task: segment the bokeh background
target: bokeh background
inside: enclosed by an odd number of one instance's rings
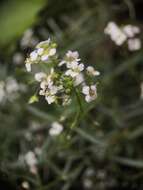
[[[64,190],[84,190],[88,189],[93,190],[122,189],[139,190],[143,189],[143,98],[143,49],[131,53],[126,46],[118,47],[104,33],[104,29],[109,21],[114,21],[120,25],[131,24],[138,26],[141,30],[140,38],[142,41],[143,21],[143,0],[41,0],[1,0],[0,3],[0,189],[19,189],[46,190],[51,189],[55,190],[59,189]],[[31,76],[25,71],[24,60],[28,54],[38,42],[48,39],[50,35],[58,44],[58,48],[61,54],[68,50],[78,50],[85,65],[92,65],[101,73],[98,84],[98,98],[87,111],[89,113],[72,132],[72,138],[68,139],[66,136],[69,129],[69,123],[74,117],[78,105],[73,104],[65,109],[59,106],[50,106],[43,100],[37,103],[32,104],[28,104],[29,97],[34,93],[35,87],[31,82]],[[31,173],[28,166],[24,161],[24,156],[30,151],[34,152],[37,159],[37,174]],[[53,121],[61,121],[64,127],[64,131],[58,136],[53,138],[49,134],[49,130]]]

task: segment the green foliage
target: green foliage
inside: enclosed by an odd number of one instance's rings
[[[21,0],[9,0],[11,1],[7,1],[3,2],[0,8],[0,24],[1,28],[0,33],[0,46],[7,45],[11,42],[12,43],[19,37],[23,34],[22,33],[36,21],[36,17],[38,12],[43,6],[45,2],[45,0]]]
[[[136,52],[129,52],[125,46],[117,47],[103,32],[107,22],[113,20],[120,24],[129,23],[138,25],[142,24],[136,10],[140,1],[134,1],[88,0],[79,1],[75,0],[70,1],[64,0],[49,0],[48,4],[44,6],[39,17],[33,26],[34,35],[40,40],[48,39],[49,35],[56,39],[59,45],[59,50],[62,54],[67,50],[79,50],[84,65],[95,65],[97,69],[101,72],[101,76],[98,86],[98,99],[93,104],[88,105],[81,101],[81,106],[78,105],[75,100],[71,106],[65,108],[57,106],[49,106],[42,98],[33,104],[28,104],[29,97],[35,92],[36,86],[32,84],[30,76],[25,71],[24,62],[20,65],[14,65],[13,56],[20,52],[25,58],[29,50],[29,46],[23,50],[19,42],[17,45],[17,51],[10,58],[10,64],[6,63],[0,65],[0,80],[5,80],[9,75],[13,75],[19,82],[26,84],[27,88],[26,92],[20,93],[20,96],[15,100],[0,104],[0,150],[1,154],[0,159],[1,170],[6,173],[21,185],[23,181],[28,181],[31,189],[45,190],[52,189],[72,190],[95,189],[99,190],[114,189],[143,189],[142,177],[143,159],[142,139],[143,133],[143,102],[140,97],[141,93],[141,83],[143,80],[143,54],[142,49]],[[27,8],[11,13],[16,15],[7,25],[12,27],[12,31],[16,30],[13,24],[18,22],[14,20],[20,19],[17,12],[25,12],[25,20],[22,25],[18,25],[21,31],[18,36],[28,27],[31,25],[31,19],[28,15],[34,15],[42,4],[30,3],[39,1],[18,1],[13,7],[23,7],[24,3]],[[34,151],[38,147],[42,152],[38,157],[38,175],[31,174],[28,167],[24,162],[20,161],[20,155],[24,155],[29,151]],[[63,131],[59,136],[53,137],[49,135],[51,124],[56,121],[62,123],[64,127]],[[2,27],[0,31],[2,43],[10,43],[15,32],[8,31]],[[2,60],[6,60],[2,51],[1,56]],[[6,8],[12,10],[8,2]],[[4,24],[0,26],[5,25],[4,19],[0,18]],[[6,49],[3,50],[5,55]],[[142,40],[142,32],[140,37]]]

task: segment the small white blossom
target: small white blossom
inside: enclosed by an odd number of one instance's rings
[[[141,43],[140,39],[136,38],[132,39],[129,39],[128,42],[128,49],[131,51],[136,51],[140,49],[141,49]]]
[[[26,70],[29,72],[31,72],[31,63],[26,63],[25,66],[26,66]]]
[[[94,67],[90,66],[89,66],[86,68],[87,74],[94,76],[99,76],[100,74],[100,72],[95,70]]]
[[[21,185],[22,187],[23,188],[28,190],[30,187],[29,183],[27,181],[23,181]]]
[[[49,96],[45,96],[45,98],[49,105],[50,104],[51,104],[55,102],[56,98],[56,96],[52,95],[47,95]]]
[[[37,51],[36,50],[30,53],[30,60],[32,61],[36,61],[38,57]]]
[[[93,85],[89,86],[83,86],[82,91],[82,92],[85,96],[85,100],[88,102],[90,102],[96,99],[97,97],[97,92],[96,85]]]
[[[24,158],[24,159],[26,163],[29,167],[31,173],[36,174],[37,172],[37,164],[38,162],[34,152],[31,151],[27,152],[27,153]]]
[[[14,78],[10,77],[8,79],[7,77],[6,84],[6,89],[7,93],[10,93],[8,94],[15,92],[19,90],[19,86],[17,82]]]
[[[73,78],[77,76],[77,74],[78,76],[80,72],[84,70],[84,66],[81,62],[81,64],[75,64],[73,68],[72,66],[72,69],[67,70],[65,73],[65,75],[70,76]]]
[[[63,125],[61,125],[61,124],[57,122],[53,122],[49,131],[50,136],[56,136],[60,134],[63,130]]]
[[[122,29],[124,33],[125,33],[127,37],[132,38],[137,34],[141,32],[140,31],[139,27],[134,26],[130,25],[127,25],[122,28]]]
[[[53,80],[52,82],[49,78],[48,84],[47,81],[42,81],[40,86],[41,88],[40,92],[38,93],[41,95],[45,96],[45,98],[48,103],[49,104],[50,104],[56,101],[56,96],[55,96],[59,89],[59,87],[54,85],[53,84]]]
[[[25,161],[28,166],[32,166],[37,164],[37,159],[34,153],[35,152],[30,151],[26,153],[28,154],[25,155]]]
[[[52,48],[51,50],[50,48],[49,55],[50,56],[52,56],[56,54],[56,48]]]
[[[39,82],[40,82],[45,79],[47,75],[45,73],[41,72],[37,73],[35,75],[35,80]]]
[[[84,75],[81,73],[79,74],[75,77],[74,86],[77,86],[84,82]]]
[[[113,41],[114,41],[116,45],[121,46],[127,39],[127,38],[124,32],[122,32],[122,30],[115,24],[117,23],[111,22],[110,21],[104,31],[104,33],[109,35],[112,40]]]
[[[41,58],[42,61],[47,61],[49,59],[49,55],[43,55]]]
[[[37,53],[38,55],[42,55],[44,51],[44,48],[39,48],[38,50],[37,48]]]
[[[71,68],[74,64],[76,64],[80,61],[78,52],[76,51],[68,51],[66,54],[65,59],[64,57],[64,61],[63,59],[59,64],[59,66],[62,66],[63,64],[67,64],[67,68]]]

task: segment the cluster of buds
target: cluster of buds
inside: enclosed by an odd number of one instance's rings
[[[140,28],[136,26],[130,25],[126,25],[122,27],[119,27],[116,23],[112,22],[109,22],[106,27],[104,31],[105,34],[109,35],[112,41],[114,41],[114,43],[118,46],[120,46],[126,42],[127,42],[128,48],[131,51],[135,51],[140,49],[141,47],[141,40],[137,37],[135,36],[138,35],[140,32]]]
[[[36,48],[30,55],[26,60],[26,68],[28,72],[33,71],[34,67],[38,66],[38,71],[34,72],[35,79],[39,84],[40,88],[39,89],[39,95],[44,96],[48,104],[57,103],[64,105],[68,105],[71,102],[72,98],[71,98],[76,89],[78,88],[78,91],[85,96],[85,100],[88,102],[95,100],[97,96],[97,92],[96,88],[95,77],[101,74],[93,68],[95,67],[89,66],[86,69],[79,56],[78,51],[69,51],[64,55],[63,59],[60,59],[57,53],[57,44],[48,39],[48,40],[39,43]],[[40,72],[39,70],[40,67]]]

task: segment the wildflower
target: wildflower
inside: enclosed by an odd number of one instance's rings
[[[61,124],[57,122],[53,122],[49,131],[49,134],[52,136],[56,136],[60,134],[63,130],[63,125],[61,125]]]
[[[127,25],[121,28],[117,26],[114,22],[109,22],[107,26],[104,31],[106,35],[107,33],[110,37],[115,43],[115,44],[120,46],[121,45],[126,41],[127,41],[128,47],[129,50],[131,51],[135,51],[140,49],[141,47],[141,43],[140,39],[136,38],[135,39],[135,35],[139,34],[140,32],[140,31],[139,27],[131,25]]]
[[[21,185],[22,187],[23,188],[28,190],[30,187],[28,182],[27,181],[23,181]]]
[[[56,45],[56,44],[51,43],[50,37],[48,40],[40,42],[36,47],[37,49],[38,54],[41,56],[41,60],[43,61],[47,61],[49,58],[50,57],[55,55],[56,53],[56,47],[55,49]]]
[[[134,26],[130,25],[127,25],[122,28],[122,29],[124,33],[125,33],[127,37],[132,38],[137,34],[141,32],[140,31],[139,27]]]
[[[43,62],[47,61],[53,56],[56,54],[56,44],[51,42],[51,41],[49,38],[48,40],[41,42],[36,46],[36,51],[35,49],[32,53],[31,51],[29,58],[26,59],[26,63],[25,65],[28,72],[32,71],[31,70],[31,64],[33,64],[38,63],[42,61]]]
[[[36,165],[37,167],[37,162],[38,162],[34,152],[31,151],[27,152],[27,153],[24,158],[26,163],[29,167],[30,171],[35,174],[37,173],[37,169]]]
[[[94,67],[90,66],[89,65],[86,69],[87,73],[88,74],[92,76],[99,76],[100,74],[100,72],[95,70]]]
[[[124,31],[123,33],[122,30],[115,24],[117,23],[111,22],[110,21],[104,31],[106,35],[107,33],[113,41],[114,41],[116,45],[120,46],[125,42],[127,38],[125,34],[124,35]]]
[[[40,82],[45,79],[47,75],[45,73],[41,72],[37,73],[35,75],[35,80],[39,82]]]
[[[41,42],[37,45],[35,50],[31,53],[28,59],[26,59],[26,67],[28,71],[31,71],[31,65],[34,64],[40,63],[44,63],[47,68],[43,73],[43,71],[35,73],[34,77],[37,82],[39,82],[40,87],[39,94],[39,95],[44,96],[46,101],[50,104],[55,103],[59,103],[63,105],[67,105],[70,104],[74,90],[72,89],[79,87],[79,89],[84,86],[87,78],[84,74],[85,74],[84,69],[84,64],[80,62],[79,53],[76,51],[68,51],[64,57],[59,63],[59,58],[56,53],[56,44],[54,43],[49,39],[48,40]],[[90,86],[91,80],[88,81],[88,85],[89,90],[87,94],[83,93],[86,95],[86,101],[90,102],[90,101],[95,99],[96,95],[96,92],[94,88],[95,85]],[[88,66],[86,70],[87,74],[91,75],[92,76],[98,76],[100,73],[93,68],[92,66]],[[37,96],[34,95],[31,102],[33,103],[33,102],[38,100]],[[58,66],[63,66],[61,65],[65,65],[65,67],[61,68]]]
[[[8,94],[15,92],[19,90],[19,86],[17,82],[14,78],[10,77],[8,77],[6,81],[6,90]]]
[[[77,86],[84,82],[85,78],[84,80],[84,76],[83,73],[78,74],[75,78],[74,82],[74,86]]]
[[[36,50],[30,53],[30,60],[32,61],[36,61],[38,57],[38,54]]]
[[[53,85],[49,86],[47,86],[49,85],[43,82],[41,86],[42,89],[40,90],[39,94],[45,96],[45,98],[48,103],[49,104],[50,104],[56,101],[56,96],[55,96],[58,91],[58,87]]]
[[[84,66],[81,62],[81,64],[76,63],[78,64],[73,65],[75,66],[72,65],[71,69],[67,70],[65,73],[65,75],[70,76],[73,78],[80,74],[80,72],[84,70]]]
[[[136,51],[140,49],[141,47],[141,43],[140,39],[136,38],[132,39],[129,39],[128,42],[128,49],[131,51]]]
[[[44,48],[39,48],[38,50],[37,48],[37,53],[38,55],[42,55],[44,51]]]
[[[65,64],[67,65],[67,68],[71,68],[72,67],[80,61],[78,52],[76,51],[68,51],[66,54],[65,58],[64,59],[64,60],[59,63],[59,66],[63,66],[61,65]]]
[[[85,100],[88,102],[90,102],[96,99],[97,97],[97,92],[96,85],[93,85],[89,86],[83,86],[82,91],[82,92],[85,96]]]
[[[26,60],[26,62],[25,66],[27,71],[30,72],[31,72],[31,63],[28,57]]]

